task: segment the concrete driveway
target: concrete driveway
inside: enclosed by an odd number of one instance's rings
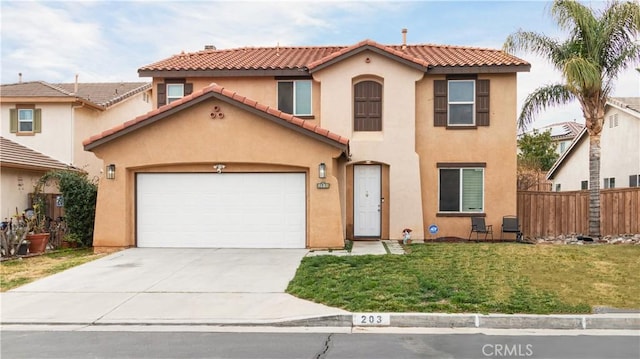
[[[268,323],[342,314],[348,312],[296,298],[284,292],[306,251],[302,249],[162,249],[135,248],[125,250],[1,294],[1,324],[22,323],[59,324],[219,324]]]

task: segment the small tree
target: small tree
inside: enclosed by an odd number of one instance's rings
[[[526,168],[543,171],[549,171],[559,156],[556,151],[556,146],[551,137],[550,131],[539,132],[534,130],[532,134],[526,133],[518,140],[518,148],[520,149],[520,153],[518,156],[518,165]]]
[[[96,204],[97,196],[97,184],[93,181],[89,180],[86,173],[68,170],[49,171],[39,179],[39,185],[42,186],[50,180],[56,180],[64,201],[65,219],[67,226],[68,232],[71,236],[80,240],[82,245],[88,246],[92,246]]]

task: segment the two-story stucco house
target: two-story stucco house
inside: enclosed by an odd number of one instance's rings
[[[328,248],[342,247],[345,239],[400,239],[404,228],[412,228],[412,238],[468,237],[471,216],[485,216],[488,223],[498,228],[504,215],[516,214],[516,72],[529,71],[529,63],[498,50],[452,46],[402,44],[389,46],[366,40],[351,46],[240,48],[220,50],[207,46],[204,51],[179,54],[138,69],[140,76],[153,78],[155,110],[85,140],[85,148],[116,168],[115,179],[100,179],[94,245],[99,248],[128,246],[151,247],[197,247]],[[439,227],[437,234],[424,233],[432,223]]]
[[[16,206],[21,212],[28,204],[28,193],[32,192],[34,183],[46,170],[72,167],[87,172],[91,178],[100,176],[103,169],[102,160],[90,152],[84,151],[82,140],[96,133],[112,127],[122,122],[123,117],[132,117],[152,110],[151,84],[142,82],[126,83],[72,83],[52,84],[41,81],[4,84],[0,87],[0,115],[2,119],[0,133],[5,147],[14,157],[2,156],[2,171],[0,177],[2,184],[0,216],[4,218],[15,214]]]
[[[600,188],[640,187],[640,97],[622,98],[617,97],[608,99],[605,109],[605,120],[601,135],[601,149]],[[553,190],[558,191],[564,191],[585,190],[589,188],[589,143],[587,130],[583,129],[560,158],[556,162],[547,175],[547,179],[553,181]]]

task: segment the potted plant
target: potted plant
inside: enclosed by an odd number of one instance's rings
[[[26,210],[23,214],[23,219],[26,224],[27,232],[28,233],[26,238],[29,242],[29,253],[42,253],[45,251],[50,235],[50,234],[47,230],[47,219],[44,213],[44,199],[36,195],[33,207]]]

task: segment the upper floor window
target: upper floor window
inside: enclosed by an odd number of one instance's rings
[[[484,212],[484,168],[439,168],[439,212],[467,212],[471,213]]]
[[[34,105],[17,105],[15,109],[10,109],[10,133],[26,134],[41,133],[41,109],[36,109]]]
[[[629,178],[629,187],[639,187],[640,185],[640,175],[630,175]]]
[[[373,81],[363,81],[354,85],[354,131],[382,131],[382,86],[380,83]]]
[[[283,112],[297,116],[308,116],[312,115],[312,84],[311,80],[294,80],[292,81],[279,81],[278,84],[277,91],[278,109]]]
[[[475,125],[475,80],[451,80],[448,84],[448,125],[452,126],[461,125]]]
[[[186,83],[185,79],[165,79],[165,83],[157,83],[157,106],[160,107],[171,103],[184,97],[185,96],[190,95],[193,91],[193,83]]]
[[[587,190],[588,188],[588,181],[586,180],[582,181],[581,182],[581,190]]]
[[[480,126],[489,126],[489,106],[490,84],[490,80],[479,80],[471,77],[459,78],[453,76],[448,80],[434,80],[434,126],[439,126],[451,128],[466,128]]]
[[[33,132],[34,118],[34,109],[18,109],[18,132]]]
[[[184,97],[184,84],[167,84],[166,87],[166,103],[169,104],[175,101]]]

